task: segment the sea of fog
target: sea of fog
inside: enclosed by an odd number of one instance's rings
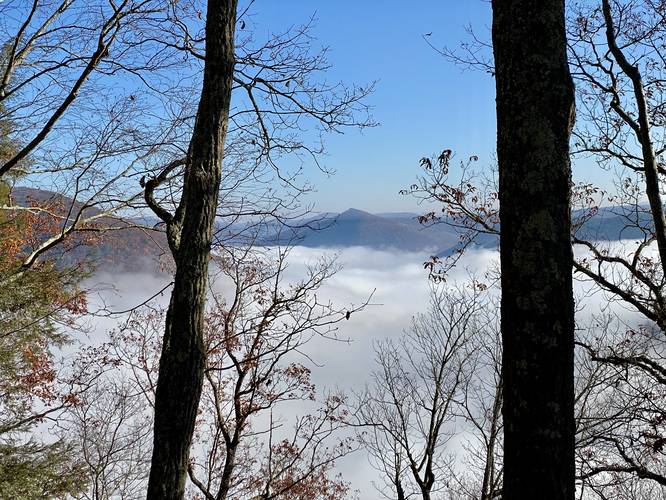
[[[320,301],[329,300],[342,307],[351,307],[363,303],[372,295],[371,304],[339,325],[338,342],[315,337],[307,346],[307,354],[312,360],[312,377],[319,391],[338,389],[348,392],[362,388],[369,379],[374,363],[373,342],[386,337],[399,337],[408,326],[413,315],[426,310],[432,286],[453,287],[468,281],[471,275],[482,280],[488,272],[496,276],[499,265],[498,253],[490,250],[473,250],[466,253],[444,283],[433,285],[422,263],[429,258],[427,254],[375,250],[358,247],[332,250],[294,247],[289,255],[289,265],[285,273],[285,282],[297,281],[303,277],[307,266],[314,263],[324,255],[335,255],[342,269],[327,282],[317,294]],[[169,276],[133,273],[129,274],[100,274],[95,276],[90,299],[92,308],[103,306],[106,310],[118,312],[129,309],[149,299],[158,291],[167,287],[163,293],[152,300],[165,305],[169,301]],[[380,497],[372,485],[377,476],[362,451],[339,460],[338,469],[359,493],[360,498],[370,500]],[[591,293],[592,287],[585,283],[575,283],[576,294],[587,304],[579,314],[579,323],[608,307],[608,297],[602,293]],[[104,340],[109,330],[124,318],[121,314],[96,318],[88,341],[93,344]],[[623,311],[629,322],[634,315],[631,311]],[[217,284],[218,291],[225,292],[225,284]],[[631,241],[618,244],[631,248]],[[298,412],[300,408],[291,408],[290,412]]]

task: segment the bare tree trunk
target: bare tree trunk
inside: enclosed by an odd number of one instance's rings
[[[496,389],[494,402],[491,417],[491,425],[486,450],[484,470],[481,493],[481,500],[493,500],[496,477],[496,471],[495,456],[500,424],[501,412],[503,398],[502,394],[503,386],[501,379]]]
[[[631,81],[638,114],[637,120],[619,109],[619,99],[615,98],[611,101],[611,105],[631,126],[641,147],[646,187],[646,192],[654,224],[655,233],[662,270],[666,276],[666,222],[659,184],[658,162],[652,143],[649,113],[641,73],[637,65],[632,65],[627,58],[617,42],[611,7],[609,0],[602,0],[602,7],[606,28],[606,39],[611,53],[624,73],[628,76]]]
[[[564,0],[493,0],[493,39],[496,74],[501,240],[503,369],[504,391],[504,499],[574,499],[574,408],[573,355],[574,309],[572,287],[572,251],[570,239],[570,180],[569,139],[574,116],[574,89],[567,62],[564,10]]]
[[[155,399],[154,446],[147,497],[154,500],[183,499],[189,452],[203,381],[205,358],[203,335],[203,319],[212,233],[216,212],[234,69],[234,40],[237,0],[208,0],[206,23],[206,57],[202,91],[187,160],[181,201],[173,217],[162,215],[167,219],[169,240],[176,266],[175,280],[167,317]],[[149,200],[151,186],[147,185],[146,194]]]
[[[395,482],[397,495],[397,500],[405,500],[406,498],[404,490],[401,482],[399,478],[396,478]]]
[[[226,445],[226,450],[225,461],[220,486],[215,500],[227,500],[231,488],[233,472],[236,466],[236,455],[238,448],[239,436],[235,435],[232,441]]]

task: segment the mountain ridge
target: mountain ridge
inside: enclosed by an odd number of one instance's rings
[[[445,224],[423,225],[418,222],[418,214],[407,212],[386,212],[375,214],[356,208],[350,208],[340,213],[325,213],[313,214],[286,225],[275,222],[262,224],[257,230],[250,222],[236,224],[232,228],[218,226],[220,240],[232,245],[248,240],[237,235],[255,230],[253,241],[262,246],[297,245],[313,248],[345,248],[357,246],[390,251],[424,252],[424,256],[433,255],[444,257],[453,253],[459,245],[459,231]],[[100,268],[138,271],[164,264],[169,255],[164,232],[157,229],[160,221],[149,216],[122,220],[101,218],[100,223],[113,222],[117,229],[103,234],[96,245],[74,245],[74,249],[55,257],[71,264],[78,259],[93,259]],[[641,238],[650,225],[649,215],[639,211],[638,220],[643,229],[627,226],[628,207],[601,208],[577,233],[582,238],[608,241]],[[11,192],[15,204],[26,206],[33,200],[39,203],[56,202],[64,207],[73,205],[76,211],[83,206],[60,194],[35,188],[17,187]],[[478,248],[496,248],[499,242],[496,235],[480,234],[472,244]],[[88,216],[102,213],[94,207],[86,209]]]

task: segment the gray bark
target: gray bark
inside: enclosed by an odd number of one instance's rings
[[[203,381],[205,362],[205,351],[203,335],[203,321],[212,235],[217,205],[234,70],[234,40],[237,0],[208,0],[206,23],[206,53],[202,91],[186,164],[182,197],[174,217],[167,216],[167,232],[176,267],[173,291],[167,315],[155,400],[154,445],[147,496],[149,500],[183,499],[190,447]]]

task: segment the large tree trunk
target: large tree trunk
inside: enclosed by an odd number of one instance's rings
[[[202,386],[205,362],[205,352],[203,338],[203,322],[212,234],[216,212],[234,69],[234,40],[237,0],[209,0],[206,21],[206,57],[202,91],[187,160],[182,198],[175,215],[169,223],[168,232],[176,267],[175,280],[167,317],[155,399],[154,445],[147,498],[157,500],[183,499],[190,447]]]
[[[493,0],[493,39],[496,74],[499,173],[500,183],[502,320],[504,400],[504,499],[574,499],[574,416],[573,355],[574,309],[572,287],[572,250],[570,240],[570,178],[569,140],[574,114],[574,89],[567,62],[564,14],[564,0]]]

